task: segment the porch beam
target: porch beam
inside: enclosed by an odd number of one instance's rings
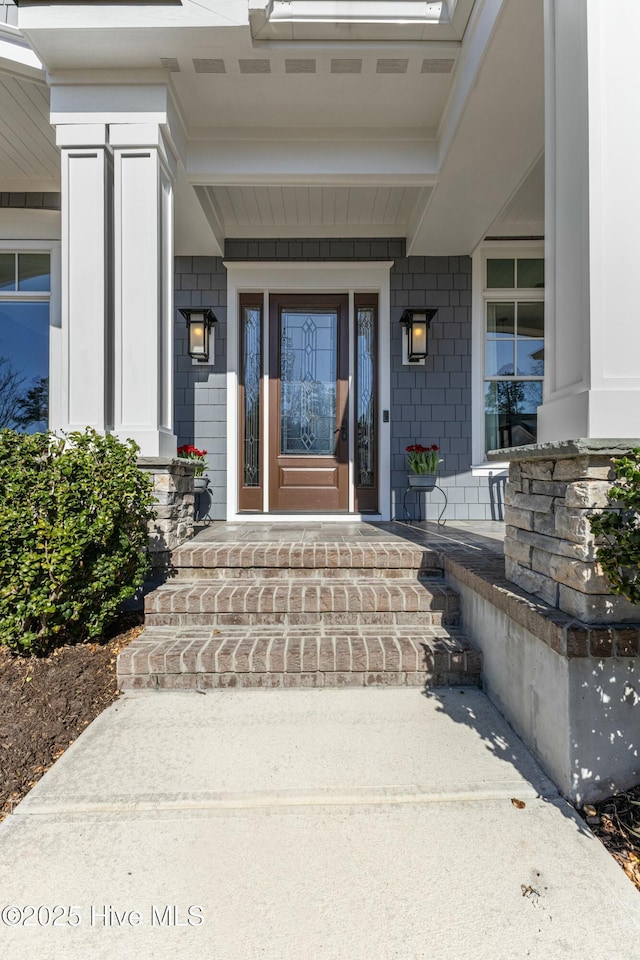
[[[257,138],[253,141],[243,140],[194,141],[189,145],[186,163],[187,176],[194,185],[271,185],[284,184],[381,185],[394,184],[424,186],[435,184],[438,171],[437,142],[432,140],[344,139],[332,140],[270,140]]]
[[[407,235],[407,250],[410,255],[455,255],[475,249],[541,154],[544,148],[543,51],[543,18],[539,5],[527,0],[486,0],[472,16],[466,32],[446,113],[439,134],[438,181],[423,211],[418,212]]]

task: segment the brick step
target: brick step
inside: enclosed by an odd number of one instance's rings
[[[172,564],[176,571],[194,569],[198,570],[263,569],[268,571],[306,569],[319,571],[341,569],[347,577],[352,571],[373,570],[404,570],[409,575],[442,575],[442,557],[437,551],[418,545],[377,541],[360,543],[350,542],[328,542],[306,543],[302,541],[245,542],[218,542],[210,544],[189,541],[172,551]]]
[[[302,627],[216,628],[148,628],[118,656],[118,681],[121,689],[205,689],[236,687],[322,687],[389,685],[435,686],[448,685],[479,685],[481,674],[481,654],[462,634],[442,628],[384,626],[331,628],[324,625],[310,630]]]
[[[439,581],[444,579],[442,569],[387,568],[303,567],[286,568],[282,567],[178,567],[172,566],[171,577],[172,581],[191,580],[248,580],[263,579],[276,580],[321,578],[334,580],[381,579],[388,580],[405,579]]]
[[[368,578],[342,582],[321,579],[283,580],[264,579],[208,582],[200,580],[168,582],[146,596],[145,603],[146,622],[150,626],[186,624],[191,621],[200,625],[273,623],[304,624],[323,622],[387,622],[400,623],[413,622],[418,614],[417,623],[456,623],[459,615],[459,599],[456,593],[443,585],[412,579],[398,579],[388,582]],[[339,614],[338,621],[330,619]]]

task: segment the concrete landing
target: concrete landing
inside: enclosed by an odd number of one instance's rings
[[[415,960],[555,958],[602,960],[619,955],[640,960],[640,896],[599,843],[588,833],[482,693],[472,689],[425,692],[404,688],[129,694],[99,716],[0,828],[0,954],[4,960],[102,960],[209,958],[216,960]],[[31,915],[26,906],[63,909]],[[512,797],[524,801],[524,810],[512,805]]]

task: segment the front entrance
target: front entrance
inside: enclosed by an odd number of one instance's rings
[[[348,298],[344,296],[275,295],[270,298],[270,336],[269,451],[270,509],[276,511],[346,511],[348,507],[349,462],[348,379]]]
[[[378,297],[376,293],[276,293],[268,294],[239,294],[239,424],[239,512],[298,513],[375,513],[378,509],[378,439],[377,412]]]

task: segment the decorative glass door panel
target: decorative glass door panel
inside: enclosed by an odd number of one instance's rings
[[[338,312],[334,311],[321,313],[313,311],[291,312],[282,310],[281,319],[280,381],[281,421],[281,455],[333,456],[335,444]]]
[[[354,304],[355,316],[355,508],[361,512],[376,512],[378,508],[377,379],[377,348],[378,326],[377,321],[378,303],[376,294],[356,294]]]
[[[263,296],[243,294],[240,299],[239,322],[240,359],[239,366],[239,474],[240,478],[239,505],[241,510],[263,511],[263,423]]]
[[[270,303],[270,485],[269,510],[317,512],[348,510],[348,453],[349,429],[347,411],[348,356],[348,299],[342,295],[274,295]]]

